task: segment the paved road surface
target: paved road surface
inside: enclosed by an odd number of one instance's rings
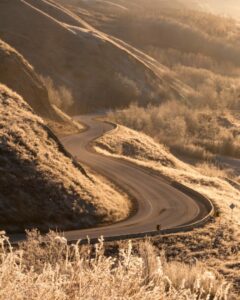
[[[102,235],[106,237],[112,237],[130,234],[135,234],[155,230],[157,224],[161,224],[163,229],[176,227],[181,225],[190,223],[198,218],[200,219],[208,213],[207,209],[185,194],[169,185],[165,180],[160,177],[153,175],[138,167],[123,160],[112,158],[95,153],[88,148],[89,143],[106,132],[112,129],[111,125],[96,120],[89,116],[82,116],[78,118],[88,126],[88,130],[82,133],[63,138],[62,142],[67,150],[81,162],[107,178],[119,186],[130,195],[137,200],[137,209],[135,214],[128,219],[119,223],[103,227],[84,230],[77,230],[66,232],[65,235],[69,240],[76,240],[80,238],[84,238],[88,235],[91,239]]]

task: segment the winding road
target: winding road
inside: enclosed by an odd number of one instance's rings
[[[93,238],[97,238],[102,235],[106,238],[122,237],[126,235],[135,235],[156,230],[156,225],[161,224],[161,229],[167,229],[189,224],[206,216],[209,212],[207,208],[199,202],[177,189],[173,187],[161,177],[151,174],[144,169],[126,161],[102,155],[94,152],[89,146],[91,142],[113,128],[112,125],[99,121],[91,116],[83,116],[76,118],[87,126],[87,130],[82,133],[62,138],[61,141],[67,150],[81,162],[89,167],[97,173],[101,174],[114,183],[136,200],[137,206],[136,212],[126,220],[112,225],[83,230],[77,230],[65,232],[65,236],[68,240],[73,241],[88,237]]]

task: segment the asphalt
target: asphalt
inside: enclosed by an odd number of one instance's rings
[[[120,237],[125,235],[138,234],[155,230],[157,225],[160,224],[162,229],[172,229],[192,222],[202,218],[208,213],[207,208],[199,202],[173,187],[166,180],[147,171],[124,160],[108,157],[95,152],[89,145],[96,139],[113,128],[112,125],[97,120],[91,116],[81,116],[76,118],[87,126],[87,130],[82,133],[62,138],[61,141],[67,150],[83,164],[109,180],[129,195],[131,199],[134,199],[135,209],[129,218],[121,222],[114,224],[90,229],[69,231],[65,232],[65,237],[70,241],[86,238],[87,235],[90,238],[97,238],[101,236],[108,238]]]

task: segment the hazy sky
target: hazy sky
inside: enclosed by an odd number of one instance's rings
[[[213,12],[215,12],[227,15],[231,15],[231,16],[240,18],[240,0],[197,0],[199,6],[200,6]]]

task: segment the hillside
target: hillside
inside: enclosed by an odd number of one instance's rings
[[[58,119],[57,115],[51,106],[48,97],[48,93],[46,89],[42,83],[32,67],[20,54],[11,47],[1,40],[0,41],[0,82],[6,85],[10,88],[15,91],[23,97],[35,111],[37,113],[43,117],[51,119]]]
[[[192,156],[200,158],[207,158],[206,152],[223,155],[239,157],[239,143],[240,139],[239,130],[239,119],[237,115],[240,105],[239,95],[240,87],[240,47],[239,40],[240,28],[237,20],[208,12],[202,8],[198,1],[183,0],[175,1],[145,0],[135,0],[131,1],[121,0],[107,1],[57,0],[90,24],[102,31],[139,49],[153,58],[160,64],[165,66],[169,75],[183,82],[192,91],[183,99],[176,98],[166,103],[149,107],[145,110],[140,108],[134,110],[132,105],[120,114],[123,118],[116,118],[117,122],[148,134],[170,147],[176,154],[185,155],[188,159]]]
[[[0,229],[4,229],[10,232],[22,232],[26,229],[37,228],[46,231],[50,228],[57,228],[61,230],[68,228],[84,228],[97,225],[101,223],[118,221],[127,217],[130,209],[130,202],[112,188],[87,172],[64,152],[58,141],[42,120],[33,111],[30,107],[22,98],[1,84],[0,89],[0,175]]]
[[[64,135],[76,133],[82,130],[82,126],[67,115],[61,110],[67,102],[66,97],[72,96],[65,87],[60,87],[58,90],[54,85],[49,86],[46,84],[47,80],[43,80],[25,58],[9,45],[0,40],[0,83],[4,84],[23,97],[26,101],[33,109],[35,113],[36,113],[44,119],[54,132],[60,135]],[[60,108],[55,106],[56,102],[61,103]]]
[[[97,28],[134,46],[146,52],[158,60],[161,55],[156,55],[157,49],[160,54],[167,49],[172,49],[186,55],[190,53],[210,59],[221,64],[224,62],[232,65],[240,66],[239,53],[239,44],[238,40],[239,28],[238,23],[231,19],[211,14],[205,11],[200,9],[197,1],[189,1],[185,0],[175,1],[139,0],[127,1],[123,0],[107,1],[82,1],[84,0],[73,1],[57,0],[65,5],[72,11]],[[164,60],[159,62],[165,64]]]
[[[168,69],[143,53],[127,44],[101,32],[96,30],[76,15],[48,1],[37,1],[29,0],[23,1],[13,0],[11,1],[1,1],[0,6],[0,36],[26,57],[40,75],[52,78],[56,86],[66,86],[72,93],[75,101],[69,111],[76,113],[107,107],[115,107],[124,106],[136,100],[143,104],[150,102],[160,102],[165,99],[174,98],[186,98],[191,89],[170,73]]]

